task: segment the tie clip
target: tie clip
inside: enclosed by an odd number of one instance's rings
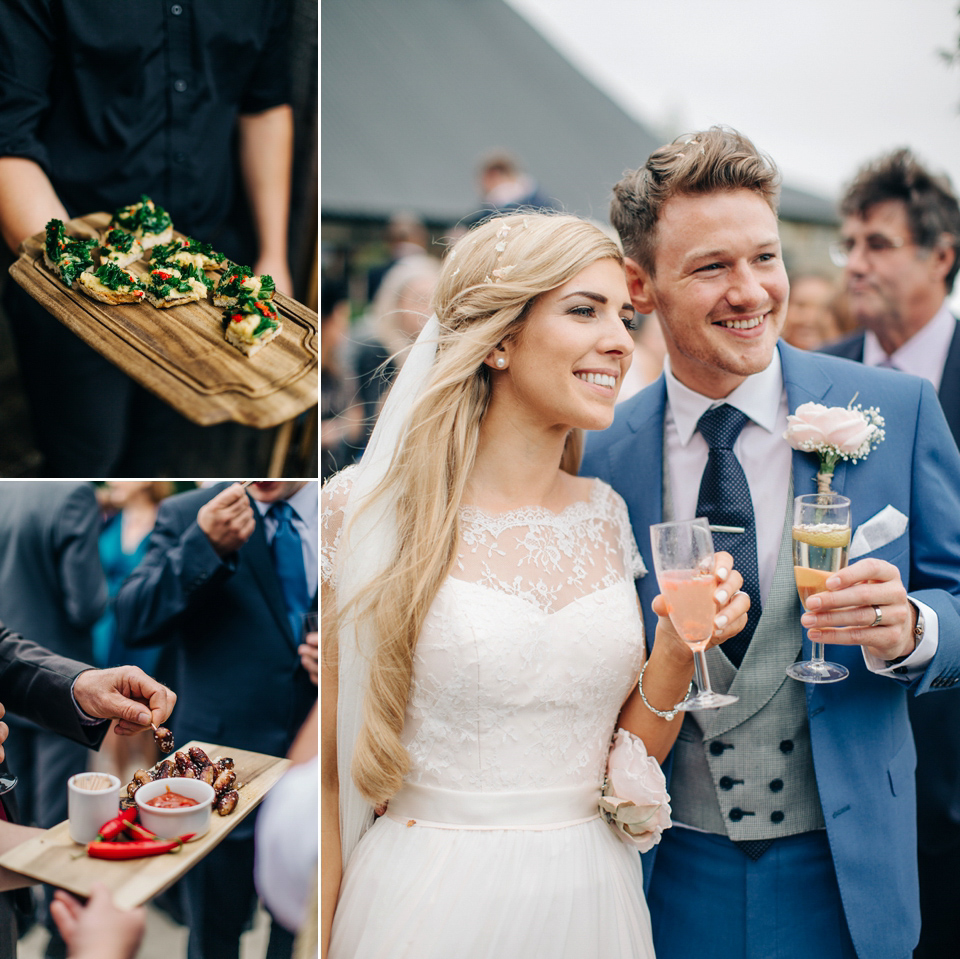
[[[738,533],[740,534],[745,533],[745,527],[716,525],[711,524],[709,528],[711,532],[728,533]]]

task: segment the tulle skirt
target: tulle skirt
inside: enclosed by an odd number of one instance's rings
[[[377,820],[359,843],[345,869],[332,934],[330,959],[595,959],[654,959],[649,915],[643,894],[640,855],[617,839],[607,824],[599,818],[557,828],[438,828],[397,821],[388,815]]]

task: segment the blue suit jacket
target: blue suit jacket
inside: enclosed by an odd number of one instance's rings
[[[917,777],[918,831],[919,846],[927,855],[956,857],[960,842],[960,687],[940,696],[911,700],[909,707],[918,753]],[[960,446],[960,324],[958,322],[944,363],[938,397],[955,440]],[[862,362],[865,334],[861,332],[822,348],[824,352]],[[960,890],[960,875],[956,887]]]
[[[819,793],[848,925],[859,955],[901,957],[910,953],[919,936],[916,852],[914,767],[916,756],[907,713],[907,693],[954,686],[960,679],[960,458],[931,385],[921,379],[794,349],[781,341],[779,346],[790,411],[806,401],[845,407],[856,393],[863,406],[877,406],[886,421],[886,440],[862,462],[838,464],[833,489],[851,498],[854,529],[890,503],[910,518],[908,529],[899,538],[870,554],[895,564],[912,595],[938,612],[941,642],[924,674],[912,683],[875,675],[866,670],[859,647],[830,646],[830,656],[851,669],[851,678],[841,683],[805,687]],[[589,435],[582,473],[604,478],[624,497],[646,567],[653,570],[648,527],[662,519],[662,443],[666,389],[663,377],[621,407],[610,430]],[[816,456],[793,452],[794,493],[815,492]],[[647,575],[637,583],[648,639],[652,641],[657,621],[650,604],[658,591],[654,575]],[[644,862],[648,883],[655,874],[655,857]],[[812,647],[804,636],[804,657],[810,657]]]
[[[257,526],[249,540],[233,555],[221,560],[195,521],[199,508],[228,484],[182,494],[163,500],[145,558],[120,589],[116,599],[118,638],[130,647],[166,643],[160,659],[164,677],[179,697],[169,724],[179,747],[192,738],[279,756],[284,755],[318,694],[301,665],[297,650],[299,638],[293,637],[258,509],[254,508]],[[253,830],[242,824],[235,832],[240,839]]]

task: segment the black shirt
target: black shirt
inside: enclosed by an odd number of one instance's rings
[[[289,0],[0,0],[0,155],[31,158],[44,169],[71,217],[132,203],[145,193],[170,213],[176,229],[211,243],[229,208],[237,182],[235,131],[238,114],[255,114],[289,101],[286,46]]]

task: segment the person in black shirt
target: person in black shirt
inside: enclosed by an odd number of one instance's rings
[[[11,251],[53,217],[65,219],[132,203],[145,193],[171,214],[175,228],[274,278],[279,290],[291,290],[286,248],[293,128],[286,63],[289,0],[189,0],[118,5],[110,0],[0,0],[0,230]],[[20,372],[31,408],[36,440],[51,476],[165,475],[176,469],[166,450],[182,419],[58,323],[10,282],[3,299],[17,346]],[[248,212],[235,216],[237,194],[246,194]]]

